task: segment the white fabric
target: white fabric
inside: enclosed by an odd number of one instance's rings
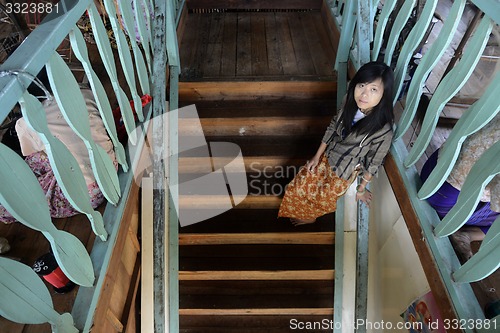
[[[84,143],[70,127],[64,118],[55,100],[51,101],[45,101],[44,104],[49,129],[54,136],[64,143],[76,159],[83,173],[87,186],[95,181],[87,149]],[[116,165],[116,160],[113,145],[107,133],[94,100],[92,92],[88,89],[82,89],[81,91],[85,100],[89,114],[89,119],[93,140],[105,150]],[[38,134],[28,126],[22,117],[16,124],[16,129],[19,139],[23,155],[26,156],[39,151],[45,151],[45,148]]]
[[[354,117],[353,122],[353,123],[357,123],[357,122],[367,116],[358,109]]]

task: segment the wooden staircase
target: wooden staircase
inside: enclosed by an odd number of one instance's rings
[[[281,93],[265,99],[258,98],[259,92],[250,88],[243,95],[238,88],[237,97],[231,96],[229,88],[225,93],[225,100],[204,92],[205,82],[193,88],[196,83],[189,82],[190,89],[181,88],[180,100],[182,105],[196,104],[205,136],[208,142],[233,142],[240,146],[245,163],[249,190],[247,198],[234,209],[200,223],[180,228],[179,244],[180,266],[179,278],[180,296],[180,331],[185,333],[252,332],[290,332],[295,323],[328,320],[333,320],[334,242],[334,215],[330,214],[321,218],[313,225],[293,227],[288,219],[276,217],[285,186],[293,177],[298,169],[316,150],[326,127],[335,111],[334,91],[326,92],[333,82],[314,83],[321,92],[299,93],[288,92],[277,82],[272,83]],[[200,172],[199,166],[205,158],[191,155],[179,159],[179,174]],[[181,196],[180,202],[196,202],[199,209],[210,209],[221,199],[216,196]],[[180,121],[179,132],[181,137],[196,134],[194,123]],[[227,87],[231,87],[230,83],[222,83]]]

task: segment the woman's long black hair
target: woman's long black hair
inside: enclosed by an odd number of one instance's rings
[[[357,72],[349,84],[342,118],[343,125],[347,135],[353,131],[359,134],[372,134],[384,127],[387,123],[392,126],[394,122],[393,103],[393,92],[394,78],[392,69],[383,62],[369,62],[362,66]],[[359,121],[353,127],[352,123],[358,107],[354,98],[354,91],[357,84],[362,83],[370,83],[380,78],[382,81],[384,89],[381,101],[372,110],[367,116]]]

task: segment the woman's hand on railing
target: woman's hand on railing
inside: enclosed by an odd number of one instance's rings
[[[356,189],[356,200],[360,200],[361,201],[369,207],[370,207],[370,204],[373,198],[373,196],[371,192],[363,187],[362,189],[359,184]]]

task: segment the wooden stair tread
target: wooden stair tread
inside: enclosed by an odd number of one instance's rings
[[[227,195],[191,195],[179,194],[179,205],[182,210],[189,206],[189,209],[214,209],[227,207],[226,206],[228,198]],[[282,200],[280,197],[268,195],[259,195],[257,196],[248,196],[239,204],[233,208],[240,209],[278,209]]]
[[[195,105],[199,118],[230,117],[247,117],[250,115],[254,117],[283,116],[292,118],[303,116],[311,117],[318,116],[328,116],[332,117],[336,112],[336,100],[333,95],[331,99],[323,100],[281,100],[277,101],[269,100],[234,100],[228,101],[224,100],[220,101],[196,101]],[[181,107],[186,106],[191,106],[193,103],[180,103]]]
[[[206,245],[215,244],[219,245],[224,244],[322,244],[327,245],[334,244],[335,232],[303,232],[301,233],[234,233],[230,234],[226,233],[184,234],[180,234],[179,239],[179,245]]]
[[[287,117],[259,117],[225,118],[203,118],[199,119],[193,118],[179,118],[179,136],[205,135],[208,136],[233,135],[238,136],[268,135],[281,136],[290,135],[313,134],[320,132],[324,132],[331,120],[331,116],[323,116],[319,117],[297,117],[293,118]],[[201,122],[202,130],[199,126]]]
[[[179,315],[185,315],[212,316],[222,316],[226,315],[230,316],[235,315],[323,315],[327,316],[329,315],[333,315],[334,309],[332,308],[261,308],[259,309],[179,309]]]
[[[261,271],[179,271],[179,280],[257,280],[333,280],[336,272],[332,269],[326,270],[301,270]]]
[[[317,98],[322,99],[331,98],[336,90],[337,86],[337,81],[309,81],[305,80],[303,81],[217,81],[179,82],[179,99],[185,101],[210,100],[217,101],[215,100],[263,99],[304,99]]]
[[[283,155],[267,156],[263,155],[261,156],[243,156],[244,163],[246,172],[278,172],[276,171],[288,172],[287,168],[294,168],[293,171],[297,171],[297,167],[303,165],[307,157],[301,158],[291,158]],[[179,173],[206,173],[206,165],[225,165],[224,170],[226,173],[237,172],[241,171],[234,165],[229,163],[234,160],[234,157],[215,156],[217,157],[179,157]]]

